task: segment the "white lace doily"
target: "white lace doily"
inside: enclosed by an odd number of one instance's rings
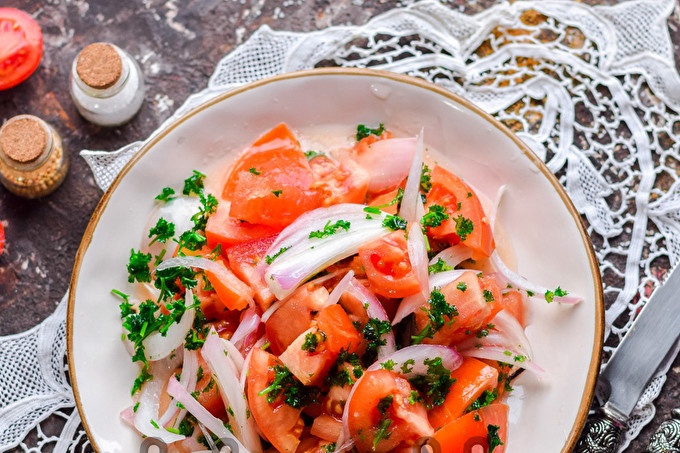
[[[251,38],[219,62],[206,90],[194,95],[167,121],[172,121],[203,101],[236,86],[280,73],[323,66],[373,67],[422,77],[464,96],[503,122],[530,146],[560,179],[585,221],[597,255],[605,285],[606,333],[605,360],[609,357],[666,270],[680,259],[680,183],[678,179],[680,131],[680,79],[675,67],[666,21],[676,6],[675,0],[639,0],[606,7],[591,7],[569,1],[530,1],[500,4],[475,16],[462,15],[434,1],[424,1],[377,16],[363,26],[340,26],[309,33],[278,32],[264,25]],[[21,335],[0,338],[0,381],[3,391],[0,409],[0,450],[20,446],[25,451],[42,451],[48,445],[58,453],[88,447],[64,374],[64,301],[56,312],[40,326]],[[100,187],[106,189],[123,166],[141,145],[138,141],[116,152],[82,151]],[[671,356],[647,388],[635,412],[621,452],[654,416],[654,404],[675,354]],[[39,422],[52,413],[65,419],[63,432],[52,437],[41,432]],[[32,448],[20,442],[37,423],[38,446]],[[17,379],[29,368],[31,379]]]

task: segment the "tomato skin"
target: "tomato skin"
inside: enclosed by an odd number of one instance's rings
[[[350,353],[359,352],[363,340],[360,334],[353,325],[351,320],[343,308],[338,303],[324,308],[319,313],[316,319],[317,326],[326,336],[325,346],[333,353],[337,354],[344,350]]]
[[[208,247],[212,249],[220,244],[223,251],[235,245],[256,239],[274,235],[278,233],[282,229],[273,227],[242,222],[230,216],[230,203],[227,201],[220,201],[216,211],[208,219],[205,231]]]
[[[514,317],[515,317],[522,327],[526,327],[525,308],[525,296],[518,290],[511,290],[502,295],[499,305]]]
[[[411,387],[407,380],[388,370],[367,371],[356,384],[352,397],[349,402],[348,417],[348,424],[349,432],[359,452],[376,452],[380,453],[394,450],[401,446],[409,446],[422,437],[431,436],[434,431],[429,423],[426,410],[422,403],[418,402],[411,404],[409,400]],[[374,448],[374,441],[383,417],[389,417],[391,423],[387,430],[389,435],[384,437],[378,441]],[[382,399],[392,396],[392,402],[383,415],[377,408]]]
[[[408,248],[404,231],[399,230],[390,233],[361,247],[358,252],[361,261],[366,273],[371,289],[381,296],[393,298],[400,298],[417,293],[420,289],[420,284],[416,275],[412,268],[408,255]]]
[[[291,453],[295,452],[299,444],[304,425],[300,409],[296,409],[284,403],[281,397],[272,403],[267,403],[267,395],[258,395],[261,391],[268,387],[274,376],[272,369],[274,365],[281,363],[276,357],[259,348],[253,348],[247,378],[247,396],[251,412],[259,428],[272,445],[280,452]]]
[[[433,437],[437,440],[441,448],[441,453],[470,453],[475,445],[481,445],[487,452],[489,447],[487,439],[488,425],[499,426],[498,436],[503,444],[496,447],[492,452],[497,453],[504,453],[507,439],[507,427],[508,405],[501,403],[494,403],[479,410],[470,412],[466,414],[436,431]]]
[[[217,259],[215,262],[224,269],[219,275],[214,273],[210,270],[205,271],[206,276],[215,290],[221,303],[229,310],[242,310],[246,308],[252,300],[255,291],[236,277],[231,270],[227,267],[222,259]]]
[[[472,189],[458,176],[440,166],[435,166],[431,172],[431,179],[432,187],[426,198],[426,205],[439,204],[445,207],[450,218],[442,223],[439,227],[429,228],[428,235],[435,239],[446,239],[453,245],[461,241],[470,248],[473,254],[473,259],[479,259],[490,256],[495,247],[492,230],[479,199]],[[455,219],[459,216],[472,221],[473,227],[472,232],[463,239],[457,234]]]
[[[466,357],[458,368],[451,372],[451,377],[454,381],[442,405],[433,407],[429,412],[429,419],[434,429],[436,430],[462,416],[464,412],[485,390],[492,391],[497,387],[499,373],[497,369],[477,359],[470,357]]]
[[[310,166],[315,178],[313,188],[321,193],[323,198],[322,206],[328,206],[341,203],[363,203],[367,193],[370,177],[367,171],[352,160],[348,159],[342,163],[337,163],[326,156],[320,155],[313,158],[309,161]]]
[[[322,196],[320,192],[313,189],[314,175],[298,141],[288,127],[283,122],[262,136],[241,155],[231,170],[223,190],[223,198],[231,200],[230,217],[254,224],[282,228],[290,224],[299,216],[322,205]]]
[[[15,8],[3,7],[0,11],[0,90],[12,88],[25,80],[38,68],[43,52],[43,36],[39,25],[30,15],[23,11]]]

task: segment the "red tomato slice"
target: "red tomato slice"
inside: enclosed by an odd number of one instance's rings
[[[309,161],[310,166],[315,178],[313,188],[321,192],[323,199],[323,206],[328,206],[341,203],[363,203],[365,199],[370,179],[368,172],[352,160],[348,159],[343,163],[337,163],[325,156],[320,155],[313,158]]]
[[[269,317],[265,325],[267,337],[269,341],[272,352],[278,355],[285,351],[288,347],[299,335],[310,327],[313,311],[319,311],[321,304],[328,298],[328,291],[322,287],[312,290],[305,286],[297,289],[281,307]]]
[[[384,452],[393,451],[400,447],[412,446],[419,438],[433,435],[433,430],[427,418],[427,411],[421,402],[409,403],[411,387],[407,380],[390,371],[384,370],[368,371],[355,385],[356,387],[349,403],[348,416],[348,426],[350,435],[354,441],[356,449],[360,452]]]
[[[4,226],[0,221],[0,255],[3,253],[5,244],[5,233]]]
[[[499,305],[509,313],[516,318],[522,327],[526,327],[524,302],[525,304],[525,295],[518,290],[511,290],[504,294],[501,299]]]
[[[242,222],[234,218],[229,215],[230,207],[230,203],[226,201],[220,201],[216,211],[208,219],[205,232],[207,240],[207,245],[212,249],[220,243],[223,251],[235,245],[248,241],[277,234],[281,230],[279,228]]]
[[[263,276],[256,268],[257,264],[264,258],[269,247],[277,237],[273,235],[262,238],[247,241],[232,247],[226,250],[227,255],[230,267],[236,276],[250,286],[254,291],[254,297],[263,312],[267,310],[274,301],[275,297],[265,282]]]
[[[474,451],[473,447],[478,445],[482,447],[484,452],[488,452],[489,448],[490,426],[498,427],[497,438],[502,444],[495,447],[492,453],[504,453],[507,437],[507,424],[508,406],[501,403],[495,403],[476,411],[470,412],[443,427],[435,432],[434,437],[438,442],[441,448],[441,453],[468,453]]]
[[[490,256],[495,247],[492,230],[478,197],[468,185],[459,177],[440,166],[435,166],[431,173],[432,188],[426,197],[427,205],[438,204],[446,207],[450,219],[445,221],[438,227],[430,228],[427,234],[436,239],[447,239],[452,244],[461,241],[472,250],[474,260]],[[472,231],[462,239],[457,229],[456,220],[459,216],[472,222]]]
[[[363,341],[362,337],[343,308],[338,303],[324,308],[319,313],[316,319],[317,326],[326,336],[325,346],[331,351],[336,354],[343,350],[352,353],[358,352]]]
[[[371,288],[374,292],[385,297],[400,298],[417,293],[420,289],[420,285],[416,275],[412,268],[408,255],[408,248],[404,231],[398,230],[371,242],[361,247],[358,252]]]
[[[429,413],[429,420],[435,430],[453,421],[462,415],[469,406],[482,395],[485,390],[493,391],[498,384],[498,377],[499,373],[497,369],[475,358],[464,358],[462,365],[451,372],[451,376],[454,381],[442,405],[433,407]]]
[[[272,403],[267,403],[267,395],[258,395],[261,391],[268,387],[274,378],[273,366],[281,363],[276,357],[259,348],[254,348],[251,355],[247,378],[247,394],[250,410],[258,426],[266,438],[279,452],[294,453],[299,445],[304,423],[301,417],[301,410],[292,407],[284,403],[281,397]]]
[[[216,292],[221,303],[229,310],[242,310],[248,306],[254,295],[254,290],[236,277],[231,270],[227,267],[222,259],[214,261],[221,266],[221,270],[219,274],[208,270],[205,271],[207,277]]]
[[[326,343],[315,328],[310,328],[299,335],[279,357],[293,375],[305,385],[320,385],[328,373],[335,362],[337,355],[327,347]],[[316,335],[318,343],[314,351],[304,348],[309,334]]]
[[[43,36],[39,25],[30,15],[18,9],[6,7],[0,9],[0,90],[4,90],[15,86],[27,79],[38,67],[43,53]]]
[[[441,329],[435,333],[432,339],[426,338],[423,342],[449,345],[457,343],[473,335],[484,327],[493,315],[495,306],[491,298],[498,289],[489,290],[491,295],[484,292],[487,281],[483,280],[473,272],[465,272],[460,278],[439,289],[445,297],[446,301],[456,307],[458,315],[453,317],[453,323],[447,321]],[[427,314],[424,310],[415,310],[417,331],[421,331],[429,321]]]
[[[231,201],[230,216],[238,220],[242,220],[255,224],[281,228],[287,226],[301,214],[322,205],[322,196],[320,192],[313,189],[314,175],[297,139],[285,124],[280,124],[261,137],[242,154],[234,165],[224,186],[223,197]]]

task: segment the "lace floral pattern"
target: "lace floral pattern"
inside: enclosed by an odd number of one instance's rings
[[[468,98],[509,127],[541,157],[565,187],[584,220],[596,251],[605,285],[606,321],[605,362],[629,328],[637,312],[680,255],[680,184],[678,180],[680,129],[680,78],[675,68],[666,22],[676,3],[672,0],[629,1],[612,7],[590,7],[569,1],[531,1],[502,4],[474,16],[459,14],[434,1],[424,1],[377,16],[364,26],[334,27],[311,33],[276,32],[265,26],[218,64],[206,90],[191,97],[168,121],[174,120],[198,104],[233,87],[279,73],[322,66],[370,67],[409,74],[429,80]],[[31,349],[26,357],[42,365],[43,381],[28,389],[18,383],[19,394],[3,397],[0,413],[0,448],[17,446],[27,431],[51,411],[66,420],[61,439],[55,442],[54,452],[88,447],[75,411],[62,411],[74,403],[63,374],[63,303],[55,314],[37,329],[16,337],[0,338],[0,350],[29,346],[41,329],[55,338],[55,347],[42,352]],[[134,143],[114,153],[82,151],[100,187],[105,189],[141,144]],[[674,354],[650,384],[637,407],[621,452],[654,415],[653,400],[658,396]],[[51,399],[47,410],[13,410],[40,399],[45,392]],[[10,386],[12,377],[0,373],[3,388]]]

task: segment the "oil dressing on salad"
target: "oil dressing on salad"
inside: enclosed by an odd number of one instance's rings
[[[502,453],[509,439],[507,395],[512,391],[512,378],[524,371],[543,377],[524,332],[529,298],[575,304],[580,299],[559,288],[541,288],[509,270],[495,249],[493,208],[484,209],[480,196],[462,177],[424,156],[423,136],[397,138],[381,124],[375,128],[359,125],[349,145],[341,149],[302,149],[300,138],[283,123],[261,135],[239,155],[214,190],[208,190],[204,173],[193,170],[181,186],[161,188],[140,248],[131,250],[127,270],[130,287],[112,290],[119,297],[124,342],[141,371],[131,386],[131,404],[120,416],[142,436],[158,438],[173,452],[203,451],[224,444],[243,452],[411,452],[425,441],[438,443],[442,452],[462,452],[473,443],[492,453]]]

